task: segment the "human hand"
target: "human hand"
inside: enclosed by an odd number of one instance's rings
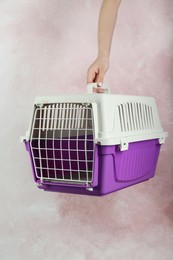
[[[97,59],[92,63],[88,69],[87,79],[87,83],[98,83],[98,85],[102,85],[104,78],[105,74],[107,71],[109,67],[109,62],[108,58],[104,57],[97,57]]]

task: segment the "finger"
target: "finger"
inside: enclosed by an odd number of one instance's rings
[[[95,93],[104,93],[104,89],[102,88],[94,88],[93,91]]]
[[[99,86],[100,82],[102,85],[104,80],[104,75],[106,75],[102,73],[98,73],[95,81]]]
[[[93,70],[88,70],[87,79],[87,83],[93,83],[95,78],[96,74]]]

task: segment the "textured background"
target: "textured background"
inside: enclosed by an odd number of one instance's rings
[[[121,6],[112,45],[111,60],[111,65],[105,80],[111,87],[112,93],[150,95],[155,97],[164,129],[169,132],[169,137],[161,152],[155,178],[149,181],[101,198],[63,194],[48,193],[38,190],[33,183],[28,155],[25,151],[23,144],[19,144],[19,137],[24,134],[29,122],[34,97],[40,95],[48,95],[62,93],[86,93],[86,70],[97,54],[97,26],[98,16],[101,0],[27,0],[0,0],[0,132],[0,162],[1,166],[0,175],[0,259],[48,259],[103,260],[107,259],[130,260],[156,260],[173,260],[173,145],[172,141],[173,135],[173,6],[172,0],[132,0],[124,0]]]

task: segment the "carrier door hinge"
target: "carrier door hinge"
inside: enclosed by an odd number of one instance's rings
[[[38,103],[34,105],[38,108],[42,108],[44,105],[44,103]]]
[[[120,142],[120,150],[123,151],[128,150],[129,143],[128,143],[126,139],[122,140]]]
[[[93,191],[93,186],[92,188],[91,183],[86,183],[86,190],[91,191]]]
[[[29,131],[26,131],[26,132],[25,136],[21,136],[20,138],[20,142],[24,142],[29,141]]]

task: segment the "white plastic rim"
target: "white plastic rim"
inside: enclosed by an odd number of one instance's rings
[[[167,136],[167,133],[163,131],[161,126],[156,104],[154,98],[150,97],[137,96],[106,94],[99,94],[93,93],[93,87],[97,87],[95,82],[87,85],[88,94],[82,94],[50,96],[38,97],[35,100],[31,122],[28,130],[24,139],[22,140],[30,140],[32,122],[33,114],[34,116],[35,107],[41,107],[47,104],[68,103],[91,103],[93,108],[95,135],[94,142],[103,145],[115,145],[120,144],[123,148],[121,149],[127,149],[128,143],[133,142],[144,140],[159,139],[159,143],[164,143]]]

